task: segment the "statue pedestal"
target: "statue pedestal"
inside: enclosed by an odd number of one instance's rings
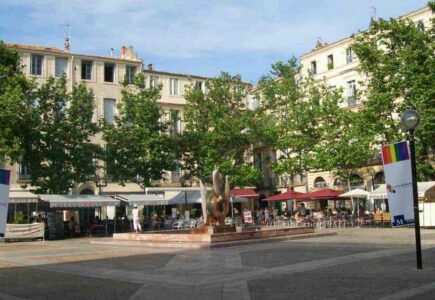
[[[232,226],[204,226],[202,227],[190,229],[190,233],[195,234],[206,234],[210,235],[222,233],[229,233],[236,232],[236,227]]]

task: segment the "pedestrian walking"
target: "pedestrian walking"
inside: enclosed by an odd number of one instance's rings
[[[136,233],[140,232],[142,231],[140,223],[139,209],[137,208],[137,204],[134,204],[134,209],[132,210],[133,222],[133,228]]]

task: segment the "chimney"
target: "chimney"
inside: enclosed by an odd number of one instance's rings
[[[122,46],[121,49],[121,58],[126,58],[126,56],[127,48],[124,46]]]
[[[66,52],[70,52],[70,41],[69,36],[66,36],[65,38],[64,47],[64,51]]]
[[[110,57],[113,57],[114,52],[114,48],[110,48]]]
[[[148,64],[148,69],[149,71],[153,71],[153,64]]]

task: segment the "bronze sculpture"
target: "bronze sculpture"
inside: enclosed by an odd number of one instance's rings
[[[220,226],[224,225],[225,218],[228,212],[229,208],[230,189],[229,188],[229,177],[225,175],[225,182],[223,182],[223,176],[220,172],[218,166],[213,172],[213,191],[207,191],[202,182],[200,182],[201,196],[201,200],[203,217],[205,225]]]

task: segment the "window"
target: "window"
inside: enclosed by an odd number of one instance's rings
[[[178,79],[170,78],[170,95],[178,95]]]
[[[334,179],[333,186],[336,187],[341,187],[343,186],[343,182],[341,178],[339,177],[338,177]]]
[[[114,99],[104,99],[104,120],[109,124],[114,124],[114,120],[116,105],[116,100]]]
[[[105,62],[104,67],[104,81],[107,82],[114,82],[114,71],[115,67],[114,64],[106,64]]]
[[[313,75],[317,74],[317,68],[316,61],[312,61],[311,64],[311,72]]]
[[[197,88],[197,89],[202,91],[204,94],[205,90],[205,83],[202,81],[196,81],[195,84],[195,88]]]
[[[323,177],[317,177],[314,182],[314,187],[317,188],[321,188],[326,187],[326,182]]]
[[[421,20],[419,20],[417,24],[417,26],[418,30],[422,32],[425,31],[425,26],[423,21]]]
[[[334,68],[334,64],[333,55],[331,54],[332,55],[328,55],[327,58],[327,69],[330,70]]]
[[[349,107],[354,106],[357,104],[356,91],[356,85],[355,80],[352,80],[347,82],[347,97],[348,105]]]
[[[173,134],[177,134],[181,133],[181,126],[180,111],[178,110],[170,110],[170,133]]]
[[[126,79],[128,84],[134,84],[134,80],[136,71],[136,67],[134,66],[126,66]]]
[[[65,58],[56,57],[55,60],[55,77],[60,77],[65,74],[66,76],[67,74],[68,60]]]
[[[150,78],[150,87],[157,87],[159,79],[159,77],[157,76],[151,75]]]
[[[30,73],[33,75],[42,75],[42,66],[43,56],[41,55],[31,55],[31,64]]]
[[[346,51],[346,60],[347,64],[352,63],[353,59],[353,55],[352,50],[351,48],[347,48]]]
[[[21,159],[19,165],[19,180],[30,180],[31,178],[29,164],[24,162],[23,159]]]
[[[90,61],[82,61],[81,66],[81,79],[86,80],[91,80],[92,78],[92,62]]]

